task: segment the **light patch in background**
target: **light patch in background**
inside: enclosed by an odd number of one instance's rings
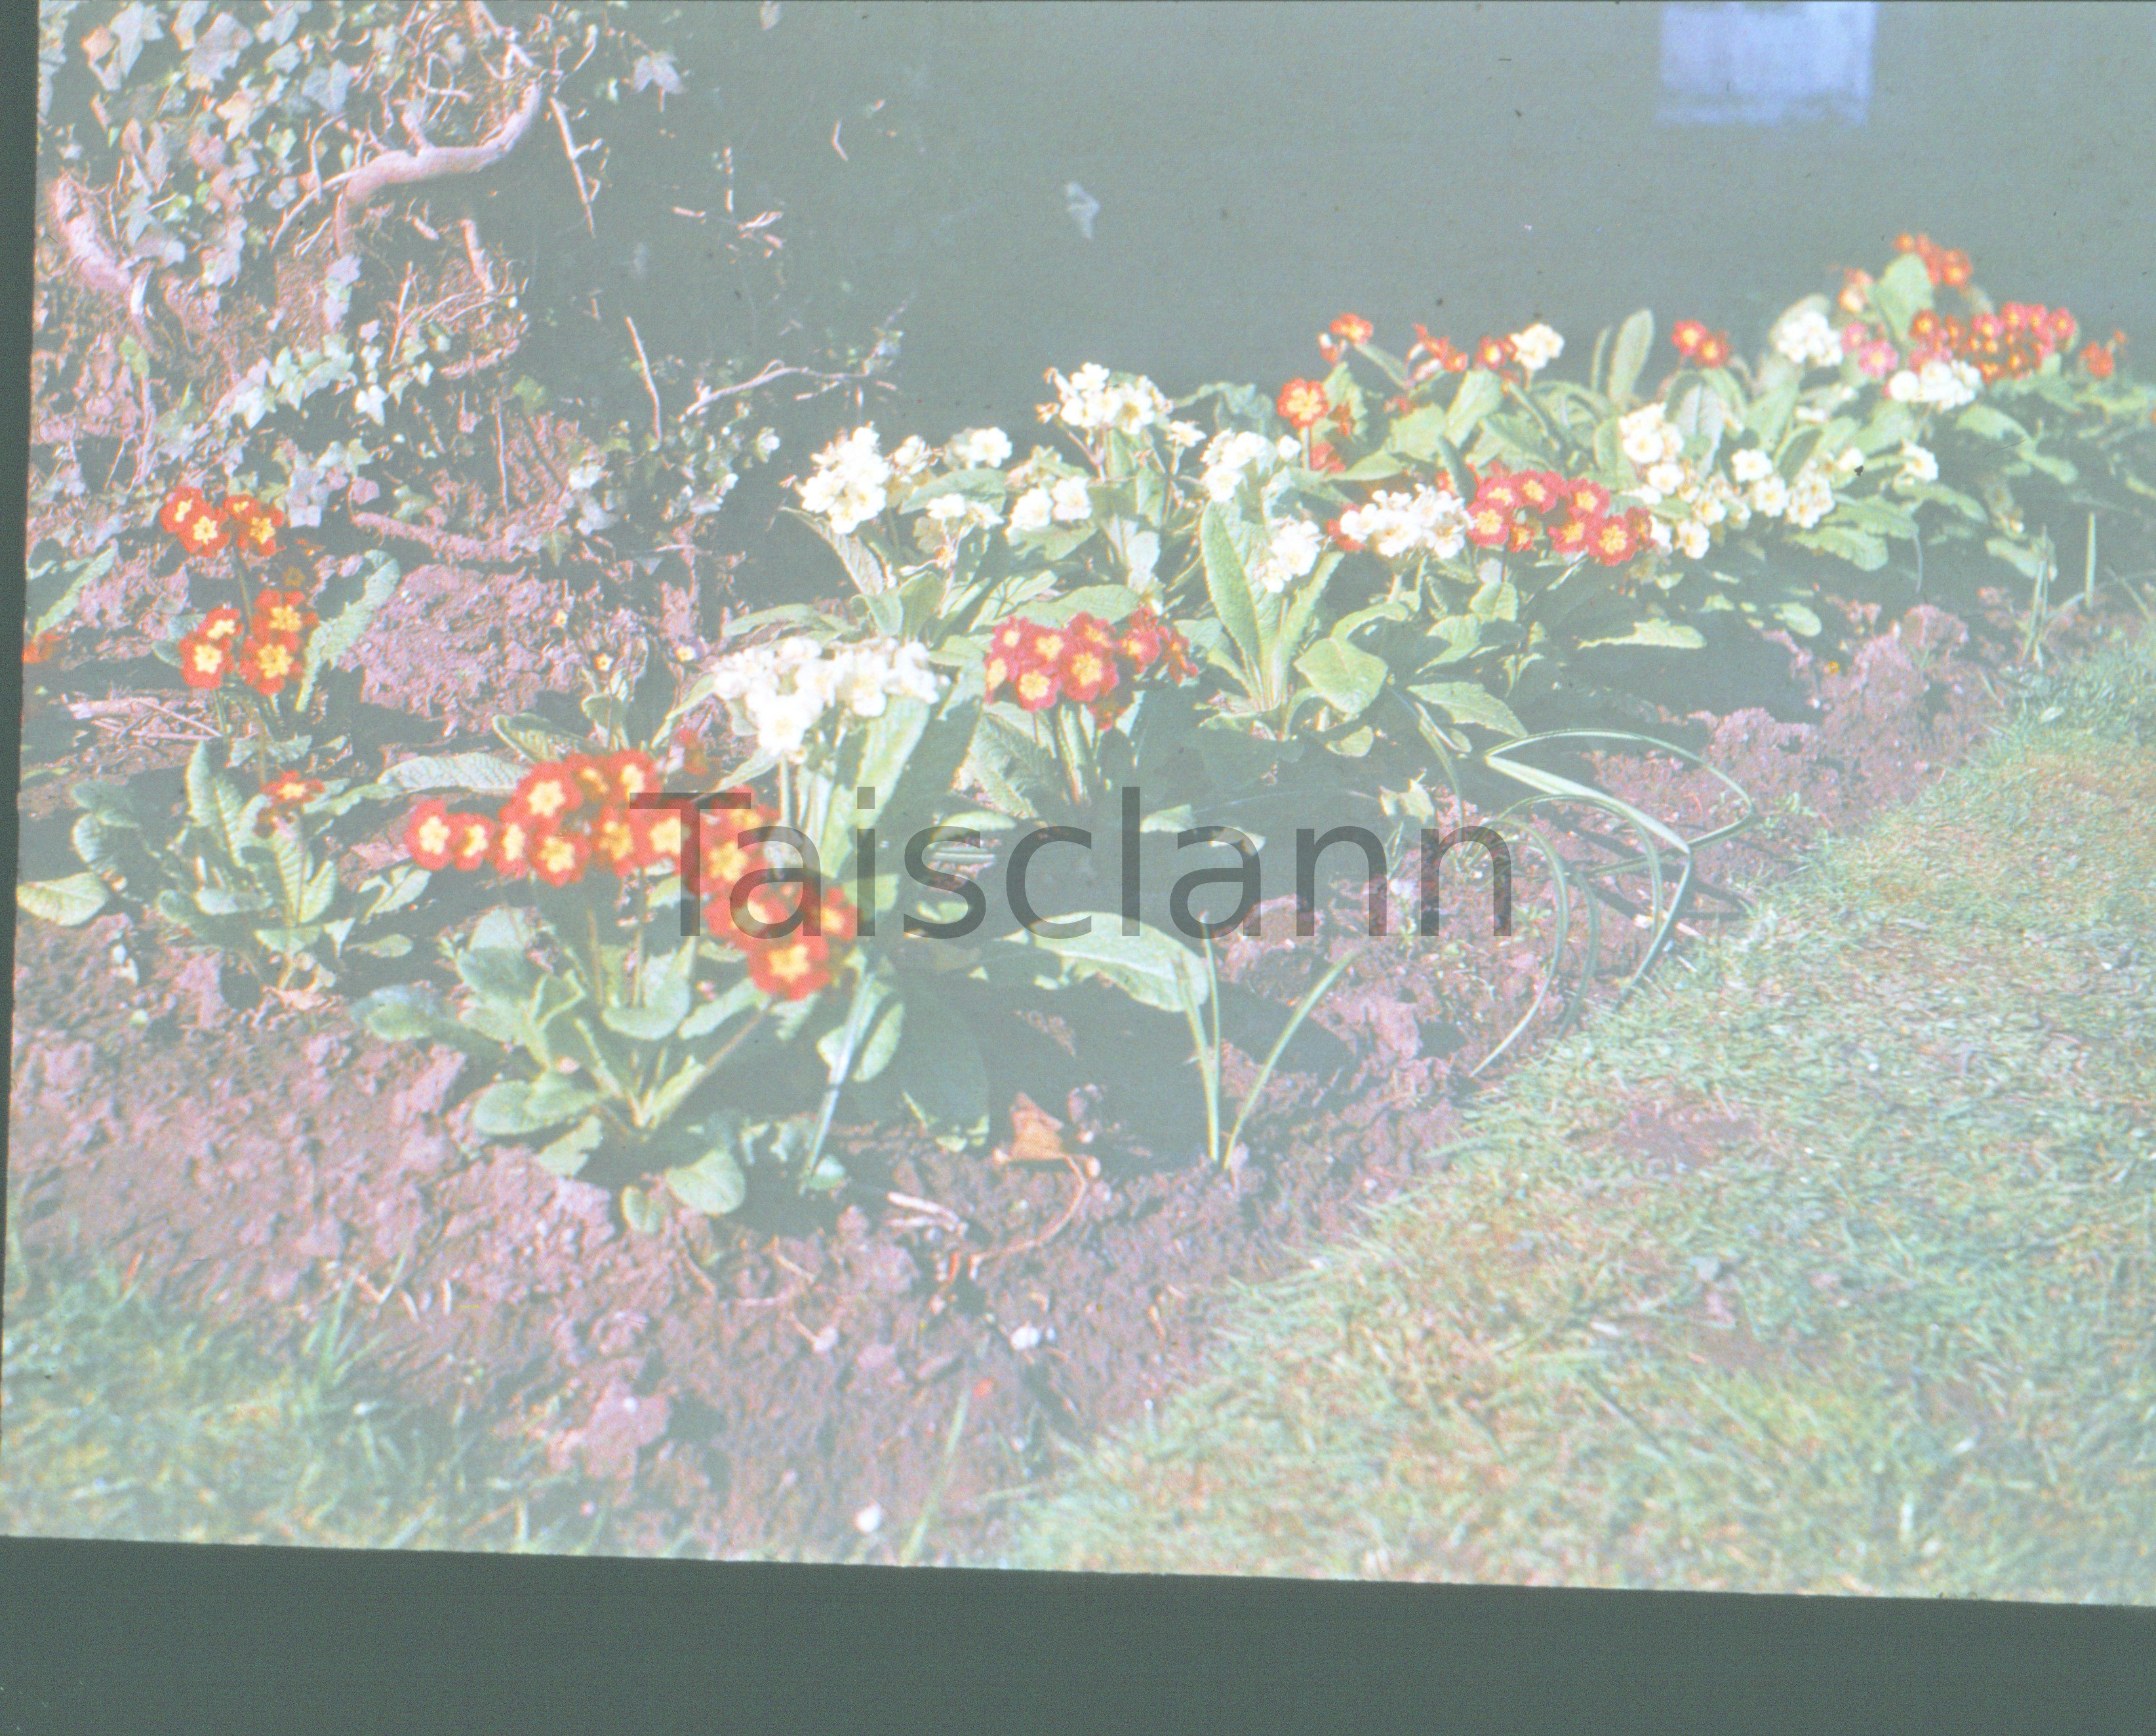
[[[1861,127],[1868,117],[1877,6],[1873,0],[1808,0],[1808,4],[1671,3],[1662,7],[1660,123],[1666,125],[1722,125],[1774,126],[1826,123]]]

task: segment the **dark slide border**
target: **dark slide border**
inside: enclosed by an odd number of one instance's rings
[[[0,1539],[0,1736],[54,1731],[501,1733],[697,1731],[1034,1732],[1536,1730],[1889,1731],[2128,1731],[2156,1725],[2156,1611],[1827,1599],[379,1554]],[[16,841],[33,215],[37,23],[30,3],[0,6],[0,850],[12,861]],[[13,920],[0,924],[12,1013]]]

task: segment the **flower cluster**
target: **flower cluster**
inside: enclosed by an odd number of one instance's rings
[[[1732,358],[1732,348],[1727,330],[1711,330],[1703,322],[1695,319],[1684,319],[1676,321],[1671,330],[1671,343],[1694,366],[1703,370],[1724,366]]]
[[[660,788],[659,775],[648,755],[632,750],[601,758],[579,754],[535,766],[494,815],[453,811],[438,798],[421,803],[408,818],[403,842],[413,862],[425,869],[486,868],[509,879],[533,875],[552,887],[578,882],[594,863],[624,877],[652,867],[676,868],[681,851],[682,822],[678,810],[634,807],[634,797]]]
[[[1234,499],[1247,475],[1269,474],[1281,463],[1291,463],[1300,456],[1301,448],[1296,440],[1286,437],[1276,441],[1251,431],[1229,430],[1215,435],[1206,445],[1201,456],[1203,489],[1210,500],[1224,503]]]
[[[1609,491],[1589,478],[1568,479],[1549,471],[1508,471],[1493,463],[1480,479],[1476,496],[1466,506],[1466,539],[1481,547],[1517,553],[1532,552],[1543,545],[1566,559],[1591,558],[1607,566],[1620,566],[1650,545],[1667,547],[1668,532],[1643,506],[1614,511]]]
[[[1789,314],[1777,325],[1771,335],[1774,346],[1783,357],[1799,367],[1838,367],[1845,359],[1844,343],[1821,307],[1805,305]]]
[[[730,653],[713,665],[711,692],[738,709],[765,753],[797,764],[804,757],[808,735],[834,709],[862,719],[882,715],[892,698],[908,697],[932,703],[941,695],[942,683],[928,665],[927,647],[916,643],[879,638],[853,643],[826,643],[798,634]]]
[[[280,825],[290,821],[326,793],[327,786],[322,781],[289,770],[270,778],[261,787],[264,806],[256,818],[255,827],[258,836],[268,837]]]
[[[750,835],[775,824],[778,817],[767,808],[752,807],[711,810],[700,817],[699,892],[705,895],[703,917],[711,929],[742,955],[752,982],[767,996],[788,1001],[805,999],[832,981],[832,948],[852,942],[858,931],[857,913],[838,887],[820,884],[816,877],[775,875],[762,844]],[[736,911],[736,890],[750,874],[757,876]],[[788,884],[795,888],[791,899],[782,888]]]
[[[1446,560],[1460,555],[1466,544],[1468,520],[1463,504],[1452,490],[1424,485],[1412,492],[1376,491],[1366,503],[1341,514],[1330,527],[1337,543],[1352,552],[1367,547],[1383,560],[1396,560],[1421,550]]]
[[[1941,248],[1928,235],[1904,233],[1897,237],[1894,247],[1897,253],[1915,253],[1922,259],[1933,286],[1964,289],[1972,280],[1973,269],[1969,256],[1964,250]]]
[[[834,440],[814,457],[813,474],[798,488],[803,510],[827,519],[834,535],[846,535],[886,510],[895,472],[893,460],[880,453],[878,433],[873,426],[865,425]]]
[[[1067,426],[1085,433],[1113,431],[1132,436],[1168,421],[1173,407],[1151,380],[1135,376],[1118,382],[1103,365],[1091,362],[1067,379],[1052,369],[1045,376],[1059,394],[1056,405],[1042,407],[1043,420],[1059,419]]]
[[[1474,366],[1519,382],[1532,376],[1554,361],[1563,347],[1563,338],[1546,323],[1537,322],[1509,336],[1486,335],[1478,340],[1471,351],[1460,351],[1445,336],[1433,337],[1423,325],[1416,323],[1417,341],[1408,354],[1411,381],[1418,384],[1441,372],[1463,373]]]
[[[1332,321],[1326,333],[1317,339],[1319,351],[1329,364],[1337,364],[1350,349],[1368,341],[1375,331],[1372,322],[1358,315],[1344,314]]]
[[[318,619],[299,590],[266,589],[257,595],[251,614],[244,617],[238,608],[224,605],[211,610],[199,626],[180,640],[177,649],[182,678],[189,686],[204,689],[218,689],[229,672],[265,697],[275,698],[300,675],[303,662],[302,646]]]
[[[199,489],[182,484],[167,492],[159,514],[159,524],[190,554],[212,556],[232,546],[244,553],[266,557],[277,552],[276,531],[286,523],[284,512],[244,494],[228,495],[221,503],[211,504]]]
[[[1040,712],[1064,699],[1087,706],[1099,722],[1111,721],[1128,701],[1127,683],[1158,668],[1178,682],[1196,677],[1186,638],[1149,606],[1140,606],[1119,627],[1095,615],[1080,612],[1061,626],[1047,626],[1020,617],[1009,617],[994,627],[983,667],[986,696],[993,701],[1008,687],[1015,703],[1027,712]]]

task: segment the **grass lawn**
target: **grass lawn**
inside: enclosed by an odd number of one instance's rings
[[[1088,1457],[1028,1513],[1010,1565],[1081,1569],[2136,1601],[2156,1600],[2156,657],[2146,645],[2109,651],[2052,680],[1979,761],[1861,837],[1835,843],[1735,939],[1666,966],[1626,1010],[1573,1036],[1512,1078],[1427,1185],[1374,1214],[1364,1239],[1241,1297],[1209,1380]]]

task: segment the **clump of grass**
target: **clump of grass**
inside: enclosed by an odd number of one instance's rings
[[[0,1376],[0,1531],[12,1534],[327,1546],[583,1552],[598,1547],[611,1514],[603,1493],[547,1468],[537,1450],[498,1442],[460,1412],[439,1416],[380,1395],[364,1381],[355,1309],[332,1307],[293,1355],[266,1357],[232,1329],[214,1327],[157,1303],[105,1262],[81,1254],[47,1254],[33,1262],[10,1226]]]
[[[1014,1565],[2112,1600],[2156,1595],[2156,658],[2130,647],[2050,679],[1983,759],[1859,839],[1833,845],[1740,936],[1668,968],[1625,1010],[1522,1070],[1433,1180],[1301,1276],[1245,1293],[1208,1381],[1095,1453],[1024,1517]]]

